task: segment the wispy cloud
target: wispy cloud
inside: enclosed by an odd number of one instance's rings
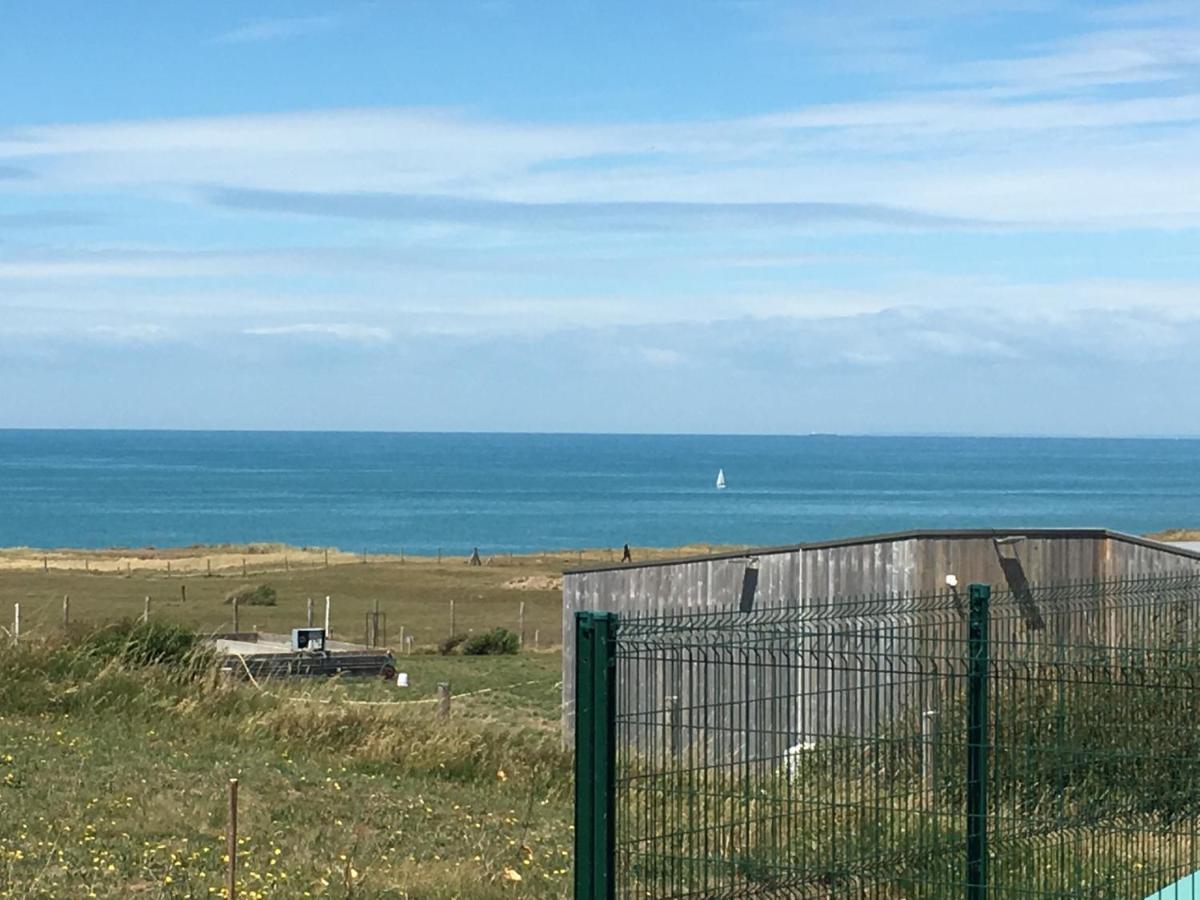
[[[154,323],[126,323],[122,324],[108,324],[91,326],[85,331],[88,336],[97,340],[129,344],[155,344],[174,339],[176,335],[173,329]]]
[[[341,23],[341,17],[328,14],[314,16],[270,18],[251,21],[217,36],[214,40],[218,43],[232,44],[255,43],[284,40],[306,36],[330,30]]]
[[[37,229],[63,227],[89,226],[98,224],[102,218],[94,214],[60,210],[41,210],[21,213],[0,213],[0,229]]]
[[[6,165],[0,165],[0,180],[9,180],[13,181],[22,180],[30,180],[34,178],[34,174],[32,170],[23,167]]]
[[[373,193],[328,193],[217,188],[207,191],[209,201],[220,207],[253,211],[365,219],[525,229],[569,229],[630,231],[748,227],[786,228],[819,225],[863,225],[896,228],[956,228],[985,226],[989,223],[876,204],[813,202],[744,203],[662,202],[565,202],[545,203],[486,200],[450,196]]]
[[[643,217],[657,203],[656,215],[701,220],[710,213],[728,225],[763,219],[767,204],[781,204],[772,213],[788,226],[801,217],[843,227],[849,221],[906,228],[1005,220],[1100,227],[1200,223],[1200,91],[1174,90],[1139,96],[1009,97],[941,87],[869,102],[821,104],[722,121],[581,125],[490,121],[420,109],[347,109],[291,114],[29,127],[0,133],[0,157],[38,166],[45,190],[127,190],[178,199],[190,196],[234,208],[301,212],[378,220],[412,218],[456,223],[473,215],[514,225],[575,214],[595,226],[611,227],[614,218]]]
[[[273,326],[257,326],[244,329],[243,333],[247,335],[275,337],[300,336],[326,338],[368,344],[389,342],[392,338],[391,332],[385,328],[349,323],[299,323]]]

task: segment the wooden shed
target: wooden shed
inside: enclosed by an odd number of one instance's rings
[[[563,582],[563,725],[568,734],[573,731],[575,686],[574,613],[580,610],[602,610],[620,613],[664,614],[778,607],[802,607],[812,601],[841,597],[922,595],[947,590],[947,575],[962,586],[976,581],[1019,593],[1031,586],[1200,572],[1200,551],[1102,529],[1042,529],[913,531],[759,549],[672,560],[614,565],[568,571]]]

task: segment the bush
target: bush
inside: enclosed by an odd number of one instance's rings
[[[438,645],[438,652],[443,655],[449,655],[454,653],[458,648],[462,644],[466,641],[468,636],[465,634],[456,634],[443,639]]]
[[[232,604],[236,598],[239,606],[275,606],[277,601],[277,592],[271,585],[262,584],[253,587],[249,586],[243,587],[229,593],[225,599],[225,604]]]
[[[463,650],[464,655],[510,655],[518,653],[520,646],[520,640],[518,635],[504,628],[500,627],[471,637],[464,643]]]

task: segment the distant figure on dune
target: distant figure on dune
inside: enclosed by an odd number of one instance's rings
[[[622,562],[632,562],[630,547],[628,543],[624,543],[623,549]]]
[[[481,566],[481,560],[478,547],[474,547],[469,561],[469,565],[474,566]]]

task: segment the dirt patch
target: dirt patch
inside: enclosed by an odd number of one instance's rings
[[[504,588],[515,590],[556,591],[562,591],[562,576],[532,575],[513,579],[504,584]]]

